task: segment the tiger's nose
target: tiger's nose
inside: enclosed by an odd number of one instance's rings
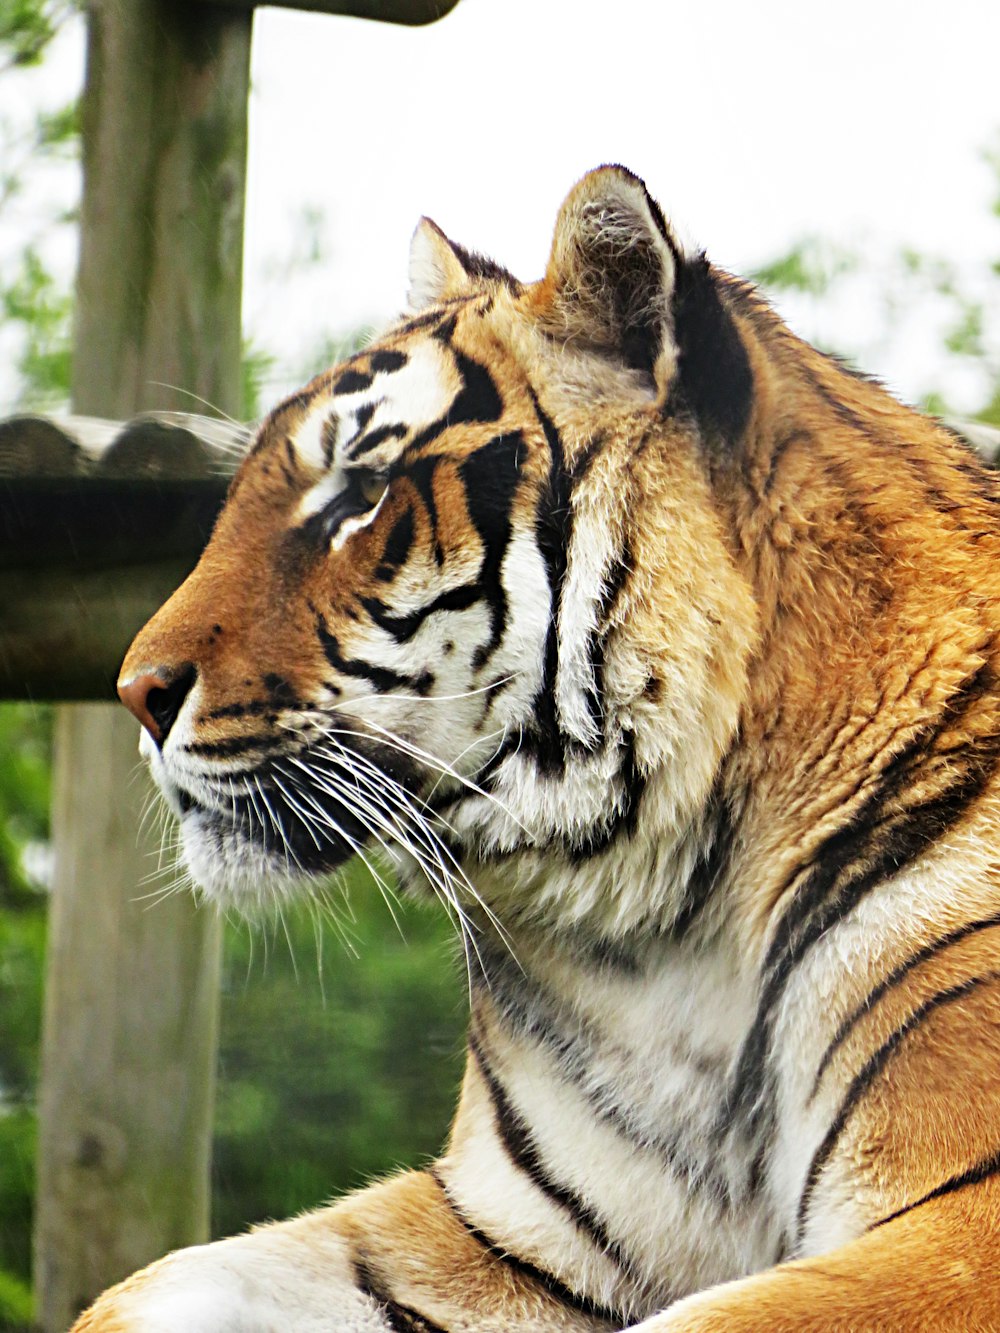
[[[117,688],[120,699],[139,721],[158,746],[162,747],[177,718],[196,677],[193,665],[186,664],[178,669],[161,669],[143,673],[128,679],[120,679]]]

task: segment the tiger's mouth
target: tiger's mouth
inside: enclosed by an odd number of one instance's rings
[[[397,861],[411,851],[419,865],[428,858],[439,864],[452,853],[444,852],[430,804],[420,796],[420,775],[417,766],[396,753],[387,759],[377,748],[326,744],[275,754],[249,767],[218,773],[176,774],[160,755],[151,756],[154,777],[170,809],[179,822],[182,857],[191,878],[207,898],[250,912],[279,898],[308,892],[312,883],[337,871],[355,855],[367,862],[372,849]]]
[[[355,809],[324,791],[291,791],[286,780],[256,776],[245,792],[234,794],[227,806],[204,807],[186,792],[182,798],[182,828],[192,821],[204,834],[225,842],[234,852],[243,847],[267,858],[284,876],[312,877],[330,873],[366,846],[372,834]]]

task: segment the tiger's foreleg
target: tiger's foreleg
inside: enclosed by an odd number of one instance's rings
[[[528,1275],[493,1252],[458,1222],[431,1173],[411,1172],[368,1188],[334,1205],[292,1220],[259,1228],[246,1235],[175,1252],[110,1289],[79,1319],[71,1333],[307,1333],[473,1333],[590,1333],[610,1326],[566,1307]]]
[[[890,1333],[998,1333],[1000,1319],[1000,1186],[994,1178],[926,1203],[868,1231],[865,1235],[830,1253],[780,1265],[749,1278],[718,1286],[687,1298],[636,1327],[634,1333]]]

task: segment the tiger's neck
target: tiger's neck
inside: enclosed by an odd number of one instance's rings
[[[780,1242],[776,1226],[751,1189],[751,1146],[732,1133],[725,1112],[729,1074],[753,1009],[753,982],[742,973],[730,944],[665,944],[638,954],[556,950],[528,937],[512,941],[514,955],[494,952],[483,961],[487,975],[475,985],[469,1058],[461,1102],[448,1152],[438,1172],[458,1215],[495,1245],[547,1274],[596,1307],[633,1319],[660,1307],[676,1295],[771,1263]]]

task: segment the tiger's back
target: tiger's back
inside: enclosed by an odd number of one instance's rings
[[[430,885],[454,912],[465,942],[473,1009],[465,1084],[449,1147],[432,1169],[387,1182],[309,1217],[168,1259],[103,1298],[79,1329],[175,1328],[181,1316],[199,1329],[470,1329],[648,1327],[652,1330],[1000,1327],[995,1279],[1000,943],[998,824],[1000,570],[997,480],[948,432],[795,338],[751,289],[683,250],[639,181],[611,167],[587,176],[562,207],[546,278],[528,287],[422,224],[414,244],[414,317],[282,405],[265,421],[198,569],[136,640],[123,669],[122,696],[142,722],[153,769],[181,817],[187,860],[209,896],[245,904],[289,892],[371,842],[403,846],[412,885]],[[925,1265],[901,1285],[898,1265]]]

